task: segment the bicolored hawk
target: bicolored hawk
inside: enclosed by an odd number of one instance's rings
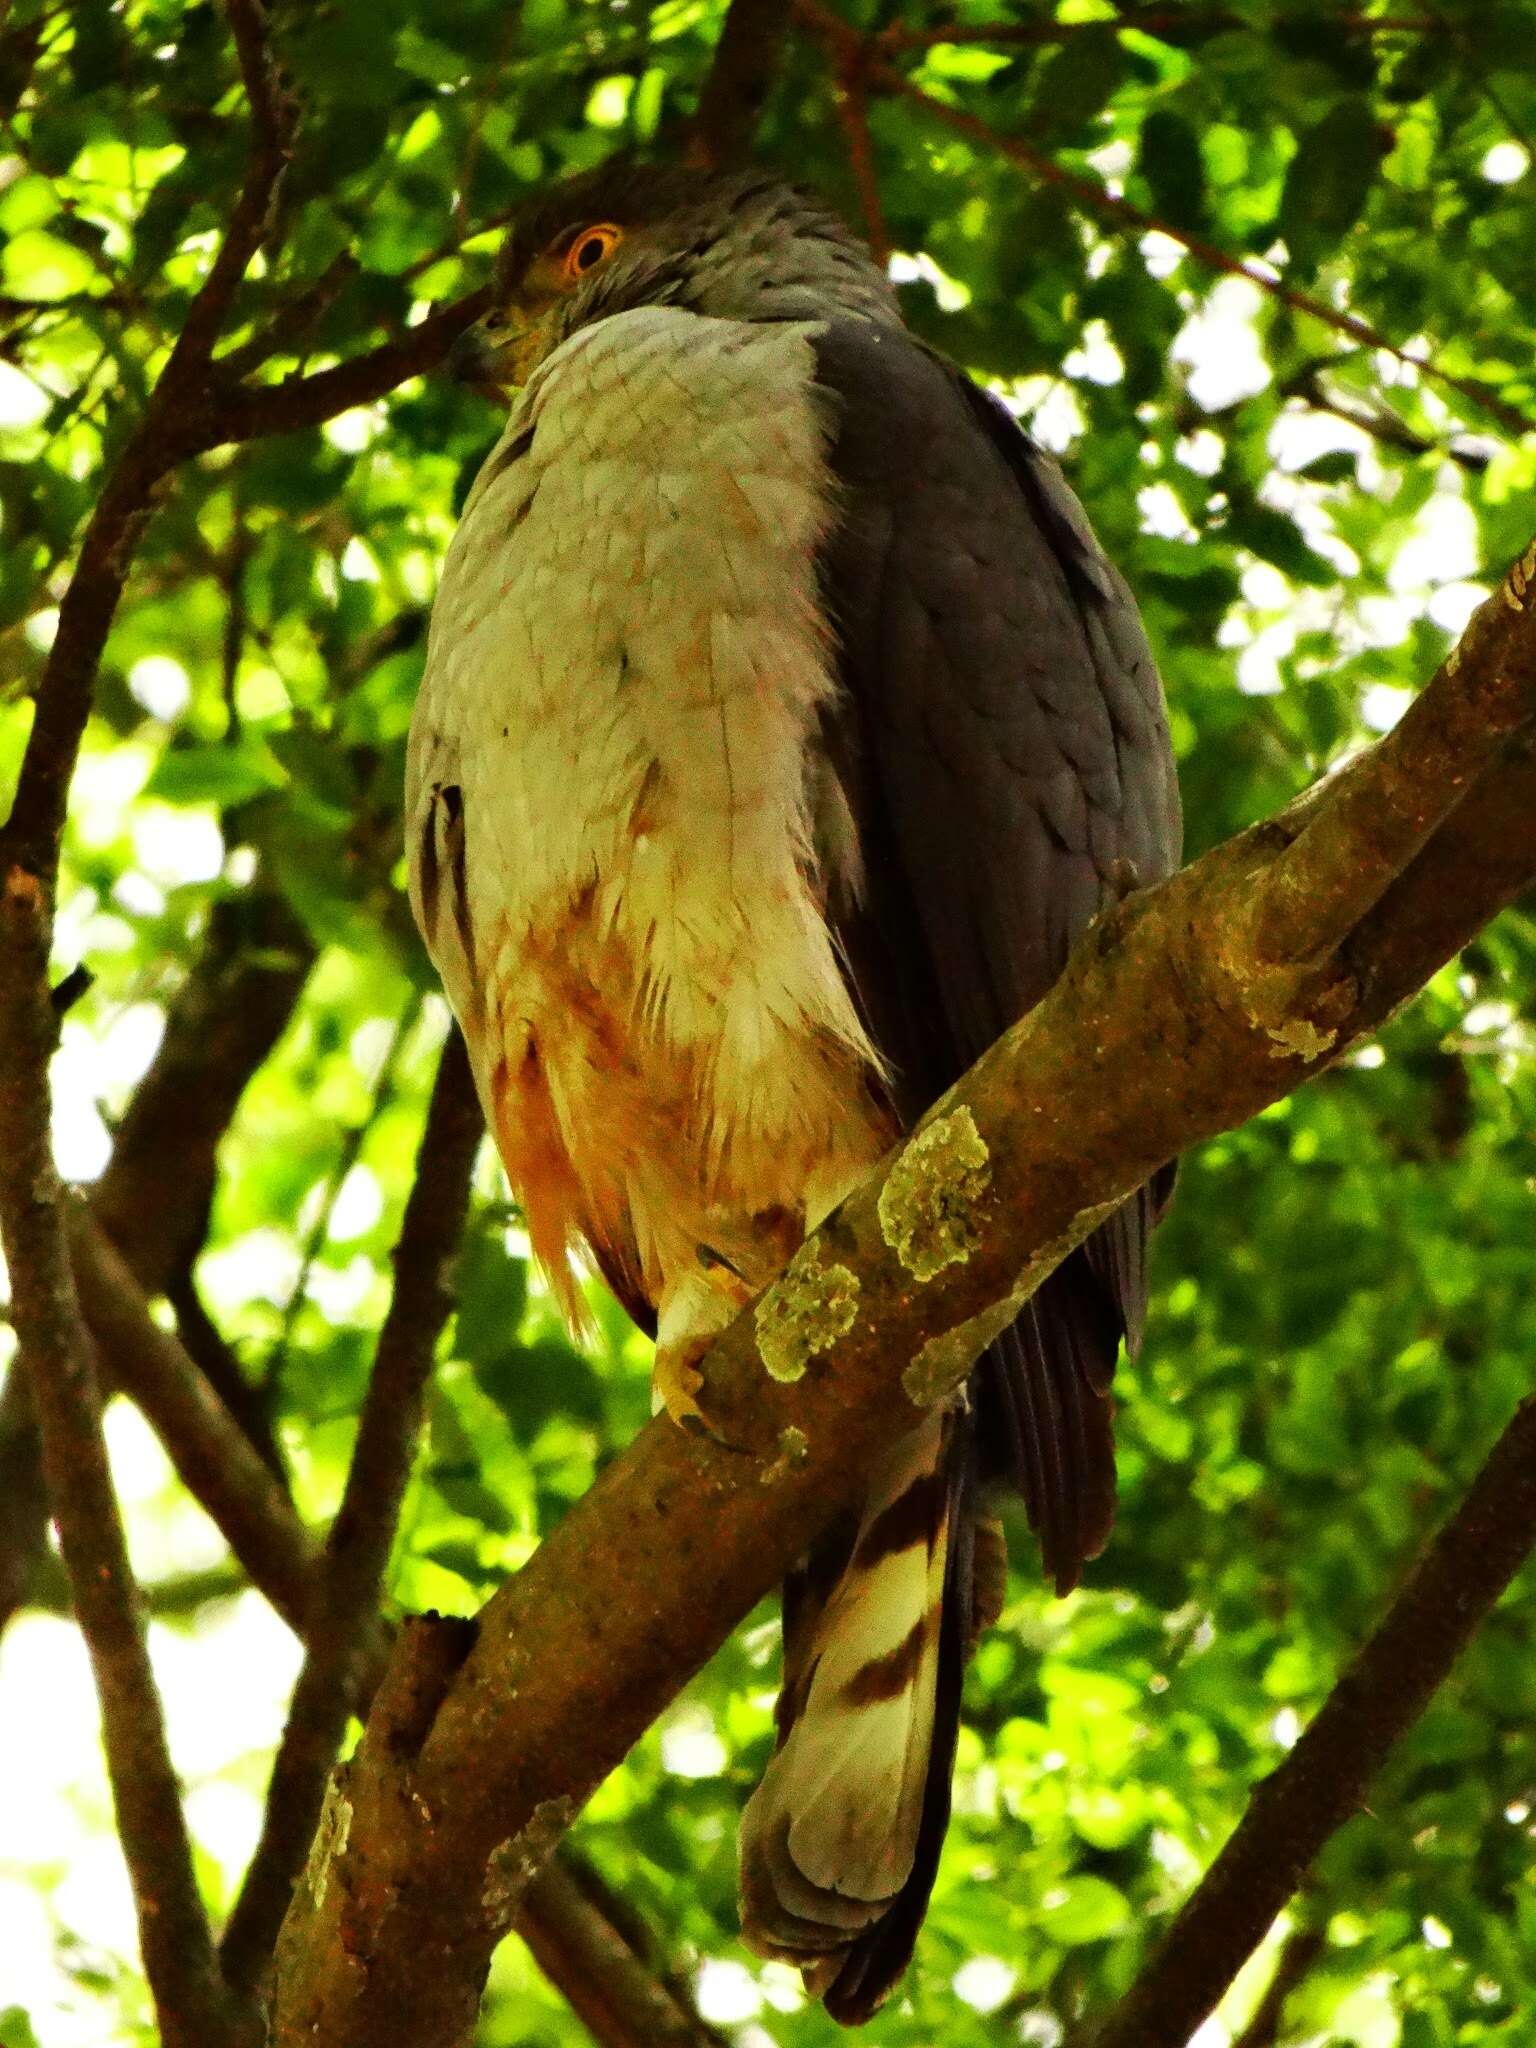
[[[822,204],[769,176],[611,166],[556,188],[512,229],[496,270],[492,309],[460,348],[461,369],[516,394],[503,435],[474,483],[443,572],[409,750],[407,818],[412,905],[469,1047],[484,1105],[539,1262],[574,1323],[581,1319],[571,1254],[586,1256],[657,1344],[658,1387],[681,1416],[698,1353],[937,1095],[1047,989],[1107,893],[1166,874],[1179,856],[1179,810],[1159,680],[1133,603],[1057,469],[995,399],[909,334],[886,276]],[[857,1517],[817,1538],[787,1585],[777,1747],[741,1826],[741,1916],[752,1948],[797,1963],[838,2020],[866,2018],[911,1957],[947,1824],[963,1665],[1000,1603],[1005,1563],[988,1489],[1020,1490],[1057,1588],[1069,1588],[1109,1534],[1115,1496],[1109,1389],[1120,1341],[1139,1338],[1156,1189],[1145,1189],[1063,1264],[976,1367],[965,1404],[929,1417],[891,1452]]]

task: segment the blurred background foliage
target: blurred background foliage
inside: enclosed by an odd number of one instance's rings
[[[1114,9],[1103,0],[838,0],[921,89],[1127,199],[1171,232],[1143,232],[1082,206],[909,100],[871,92],[866,113],[883,224],[914,327],[1002,390],[1062,460],[1143,604],[1167,682],[1196,851],[1273,808],[1393,719],[1533,524],[1536,400],[1536,5],[1463,0],[1383,11],[1283,0]],[[1317,1704],[1533,1376],[1536,923],[1512,912],[1349,1064],[1190,1160],[1159,1245],[1149,1343],[1121,1375],[1121,1521],[1084,1592],[1050,1600],[1017,1515],[1009,1609],[971,1672],[953,1832],[916,1971],[869,2036],[889,2048],[1058,2042],[1063,2024],[1124,1988],[1158,1927]],[[437,563],[497,419],[475,396],[422,380],[316,429],[213,454],[180,474],[147,535],[110,647],[76,792],[61,898],[61,959],[95,978],[65,1022],[56,1071],[62,1169],[90,1182],[218,915],[303,991],[227,1134],[215,1207],[180,1314],[204,1313],[241,1362],[305,1515],[318,1523],[337,1502],[444,1012],[404,911],[398,817],[403,747]],[[178,0],[18,0],[0,11],[0,798],[7,794],[80,520],[181,319],[240,176],[245,111],[219,10]],[[693,104],[721,22],[720,0],[274,0],[274,34],[302,112],[278,262],[246,285],[233,342],[282,321],[272,376],[351,355],[483,278],[499,221],[543,181],[625,146],[659,147]],[[1317,1948],[1271,2041],[1414,2048],[1528,2040],[1536,1990],[1535,1590],[1526,1576],[1315,1872],[1292,1917]],[[629,1438],[647,1411],[645,1347],[605,1303],[598,1346],[576,1356],[531,1277],[497,1170],[487,1157],[392,1580],[396,1602],[469,1613]],[[9,2048],[150,2039],[80,1653],[47,1559],[0,1650],[0,2039]],[[836,2030],[734,1940],[734,1821],[768,1748],[776,1634],[766,1610],[741,1631],[593,1802],[575,1837],[740,2048],[825,2044]],[[239,1575],[136,1416],[119,1401],[109,1420],[208,1892],[226,1903],[252,1839],[295,1646]],[[860,213],[858,96],[840,103],[826,46],[803,24],[788,34],[759,152]],[[498,1960],[481,2040],[568,2048],[582,2032],[513,1941]],[[1410,359],[1367,345],[1192,257],[1171,234],[1188,232],[1369,323]],[[1237,2039],[1289,1933],[1279,1927],[1201,2046]]]

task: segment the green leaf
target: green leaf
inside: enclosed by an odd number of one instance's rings
[[[1314,457],[1294,472],[1298,477],[1325,484],[1355,482],[1358,470],[1358,457],[1353,452],[1337,450]]]
[[[1312,549],[1291,519],[1273,508],[1256,502],[1233,509],[1227,525],[1230,538],[1273,564],[1298,582],[1329,588],[1338,582],[1338,571],[1332,563]]]
[[[1039,69],[1030,104],[1029,127],[1036,133],[1060,139],[1079,133],[1100,113],[1124,75],[1128,60],[1112,23],[1086,25],[1066,37]]]
[[[1169,110],[1154,109],[1142,125],[1139,148],[1139,168],[1150,189],[1157,214],[1169,224],[1195,233],[1206,230],[1205,173],[1198,138],[1183,117]]]
[[[1064,1947],[1074,1947],[1107,1939],[1128,1926],[1131,1908],[1124,1894],[1109,1882],[1093,1876],[1075,1876],[1046,1892],[1035,1919],[1042,1933],[1050,1940]]]
[[[1350,97],[1337,102],[1323,118],[1302,135],[1287,172],[1276,225],[1298,267],[1311,269],[1332,253],[1365,211],[1371,185],[1392,138],[1384,134],[1368,101]]]
[[[230,808],[257,796],[285,787],[290,777],[270,749],[257,740],[247,739],[231,744],[196,745],[172,749],[162,755],[145,788],[145,794],[178,804],[209,802]]]

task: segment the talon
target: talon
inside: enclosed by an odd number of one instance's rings
[[[709,1274],[724,1271],[745,1285],[745,1277],[738,1266],[726,1255],[710,1245],[700,1243],[696,1248],[698,1258],[701,1265]]]
[[[652,1376],[652,1413],[665,1411],[675,1423],[695,1434],[710,1434],[697,1398],[704,1381],[698,1362],[708,1348],[708,1340],[692,1339],[658,1346],[655,1353]]]
[[[658,1345],[654,1357],[652,1377],[652,1414],[665,1411],[672,1421],[689,1434],[733,1452],[745,1453],[748,1447],[733,1442],[714,1427],[700,1406],[698,1398],[704,1380],[698,1362],[715,1342],[712,1335]]]

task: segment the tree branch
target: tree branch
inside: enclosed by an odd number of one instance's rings
[[[0,1396],[0,1634],[20,1607],[28,1603],[37,1563],[46,1550],[48,1518],[47,1496],[41,1469],[41,1448],[24,1373],[17,1359],[9,1366]]]
[[[56,1025],[47,986],[48,921],[43,890],[34,877],[13,866],[0,889],[0,958],[11,972],[0,1014],[0,1231],[12,1288],[12,1313],[41,1435],[44,1475],[101,1705],[103,1736],[118,1826],[133,1886],[144,1965],[168,2048],[235,2041],[193,1872],[190,1847],[101,1429],[100,1405],[61,1230],[63,1196],[52,1159],[45,1078]]]
[[[310,1546],[281,1483],[193,1363],[177,1337],[153,1321],[144,1295],[124,1260],[85,1209],[78,1206],[71,1217],[71,1258],[80,1304],[110,1380],[136,1403],[160,1438],[182,1482],[207,1511],[253,1579],[296,1633],[303,1635],[312,1591]]]
[[[1088,2038],[1094,2048],[1181,2048],[1214,2007],[1329,1837],[1359,1809],[1367,1786],[1396,1741],[1411,1727],[1536,1543],[1536,1395],[1522,1403],[1463,1501],[1419,1561],[1379,1628],[1338,1682],[1320,1712],[1278,1769],[1258,1786],[1238,1827],[1122,2003]]]
[[[489,301],[488,287],[482,287],[432,312],[400,336],[330,368],[266,385],[235,385],[222,389],[199,422],[194,452],[318,425],[351,408],[376,401],[409,379],[439,366],[455,339],[482,314]]]
[[[268,1801],[289,1823],[268,1832],[224,1938],[227,1974],[243,1988],[264,1970],[294,1875],[310,1844],[324,1781],[349,1712],[365,1713],[383,1669],[388,1637],[376,1623],[377,1592],[419,1423],[420,1396],[436,1339],[428,1324],[442,1306],[441,1273],[460,1231],[454,1188],[467,1182],[481,1125],[457,1039],[446,1050],[421,1151],[418,1176],[395,1255],[400,1282],[383,1331],[343,1505],[326,1547],[335,1574],[330,1595],[316,1594],[321,1557],[287,1495],[231,1421],[175,1338],[156,1324],[128,1266],[83,1208],[73,1220],[74,1259],[84,1308],[106,1364],[158,1433],[184,1484],[215,1521],[248,1579],[314,1648],[301,1677]],[[621,1972],[613,1951],[626,1943],[592,1896],[578,1919],[566,1894],[539,1879],[523,1899],[516,1925],[553,1982],[580,2009],[592,1971],[619,2016],[667,2007],[695,2030],[678,2041],[707,2042],[713,2038],[677,1996],[658,1984],[645,1988],[646,1964],[630,1947],[630,1968]],[[9,1383],[0,1401],[0,1478],[5,1477],[12,1413]],[[606,2048],[622,2048],[626,2035],[598,2034]],[[568,1868],[592,1892],[586,1873],[574,1857]],[[0,1492],[0,1531],[11,1498]],[[46,1508],[39,1487],[37,1518],[45,1526]],[[36,1569],[30,1550],[16,1568]],[[372,1571],[372,1592],[355,1590]]]
[[[1323,373],[1348,358],[1326,355],[1308,362],[1275,387],[1277,396],[1299,400],[1314,412],[1328,414],[1360,430],[1381,445],[1412,456],[1433,454],[1472,475],[1481,475],[1489,466],[1492,445],[1459,432],[1444,438],[1431,437],[1411,427],[1394,409],[1380,398],[1348,392],[1328,382]],[[1188,409],[1190,426],[1202,424],[1217,416],[1191,404]]]
[[[1209,269],[1246,280],[1268,296],[1364,346],[1381,351],[1474,404],[1517,437],[1536,431],[1536,424],[1480,381],[1447,371],[1431,360],[1413,356],[1362,318],[1288,284],[1267,267],[1228,252],[1181,227],[1146,212],[1092,178],[1071,170],[1020,138],[1003,133],[976,116],[925,91],[887,60],[880,37],[867,37],[840,18],[824,0],[793,0],[795,15],[823,41],[840,76],[855,74],[917,105],[928,118],[1023,167],[1038,179],[1067,193],[1089,211],[1139,233],[1158,232],[1177,243]]]
[[[100,1402],[67,1251],[63,1192],[51,1157],[49,1069],[56,1028],[48,978],[54,892],[67,794],[89,713],[102,648],[156,487],[182,449],[219,326],[262,234],[282,159],[268,132],[266,96],[270,83],[255,0],[230,0],[236,36],[253,106],[253,144],[246,177],[223,241],[137,427],[129,437],[89,521],[42,678],[11,815],[0,838],[0,1231],[13,1290],[12,1315],[36,1414],[48,1493],[97,1687],[115,1809],[134,1892],[143,1961],[166,2043],[233,2043],[240,2031],[215,1964],[102,1434]]]
[[[308,1618],[307,1653],[269,1785],[263,1831],[220,1947],[225,1976],[240,1991],[254,1990],[266,1971],[291,1891],[315,1832],[327,1777],[358,1690],[353,1666],[372,1626],[419,1430],[437,1340],[454,1303],[446,1275],[462,1231],[482,1118],[462,1040],[455,1029],[442,1054],[394,1259],[395,1291],[381,1333],[341,1506],[329,1532]]]
[[[518,1930],[540,1968],[564,1992],[578,2018],[602,2048],[724,2048],[723,2037],[683,2004],[637,1953],[592,1895],[580,1866],[562,1850],[550,1859],[528,1896]]]
[[[1324,1927],[1303,1925],[1294,1930],[1284,1944],[1273,1976],[1242,2035],[1233,2044],[1233,2048],[1276,2048],[1288,2001],[1327,1947],[1327,1936]]]
[[[983,1346],[1102,1217],[1180,1150],[1251,1117],[1374,1028],[1536,873],[1536,629],[1522,597],[1536,554],[1489,600],[1426,691],[1413,734],[1375,748],[1291,814],[1249,831],[1100,918],[1042,1004],[1014,1026],[798,1254],[705,1359],[702,1404],[716,1435],[698,1441],[661,1418],[646,1429],[483,1611],[461,1666],[435,1664],[435,1701],[413,1680],[411,1729],[379,1709],[337,1788],[338,1827],[316,1849],[279,1943],[274,2041],[368,2048],[408,2035],[423,2048],[457,2041],[471,2022],[485,1969],[526,1881],[589,1793],[857,1484],[903,1421],[955,1392]],[[1475,728],[1478,705],[1519,736],[1490,756],[1475,736],[1467,764],[1428,742]],[[1295,842],[1320,891],[1313,933],[1290,904],[1284,854]],[[1355,896],[1327,867],[1403,862],[1392,886]],[[1286,960],[1254,944],[1277,901],[1285,905]],[[1371,791],[1387,821],[1378,842],[1364,830]],[[1400,826],[1409,819],[1445,819],[1427,835]],[[1352,900],[1361,922],[1341,930],[1340,906]],[[1411,796],[1398,786],[1409,771],[1427,779]]]
[[[749,150],[768,95],[790,17],[790,0],[731,0],[687,139],[687,160],[701,167],[720,168],[739,160]]]
[[[116,1132],[112,1156],[90,1195],[91,1212],[113,1241],[141,1288],[151,1296],[161,1293],[189,1268],[202,1244],[216,1181],[218,1150],[246,1087],[284,1032],[314,960],[314,945],[278,893],[256,889],[215,903],[201,953],[169,1010],[161,1044]]]
[[[313,959],[313,947],[280,898],[255,891],[214,904],[202,953],[170,1008],[161,1044],[117,1131],[111,1161],[90,1194],[89,1212],[106,1229],[138,1287],[148,1294],[170,1290],[184,1343],[247,1434],[271,1463],[270,1438],[233,1361],[215,1357],[216,1332],[188,1328],[198,1305],[190,1287],[189,1268],[203,1240],[215,1179],[217,1149],[253,1071],[262,1064],[287,1022]],[[0,1398],[0,1632],[29,1593],[46,1541],[48,1516],[39,1445],[25,1373],[13,1367]]]
[[[251,117],[251,136],[245,177],[216,256],[190,306],[156,392],[168,385],[173,389],[199,381],[206,370],[237,291],[258,249],[271,237],[296,109],[284,94],[267,38],[267,22],[262,0],[224,0]]]
[[[862,72],[857,68],[841,72],[835,89],[834,111],[842,132],[863,219],[864,234],[872,257],[882,268],[888,263],[892,247],[886,223],[868,118],[867,94]]]

